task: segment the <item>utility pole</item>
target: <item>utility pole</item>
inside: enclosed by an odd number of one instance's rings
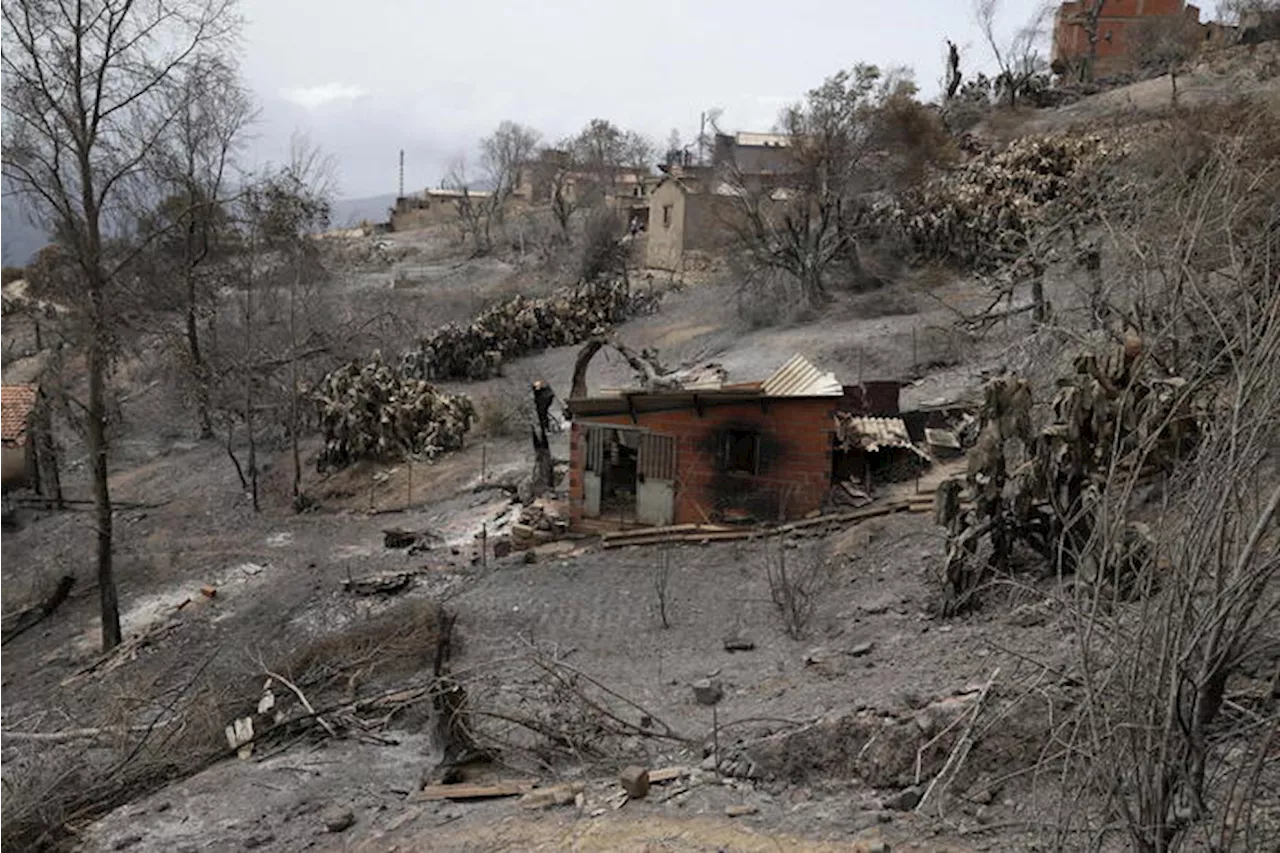
[[[402,199],[405,195],[404,184],[404,163],[405,157],[403,148],[399,152],[399,170],[398,193],[398,197]]]

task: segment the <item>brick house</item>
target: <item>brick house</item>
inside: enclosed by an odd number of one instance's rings
[[[4,490],[30,483],[36,464],[35,447],[32,438],[34,430],[35,412],[39,396],[39,387],[31,384],[15,384],[0,386],[0,438],[3,446],[0,452],[0,477]]]
[[[1216,45],[1230,40],[1230,28],[1211,23],[1200,23],[1200,8],[1183,0],[1105,0],[1097,25],[1097,61],[1093,77],[1105,77],[1137,70],[1132,53],[1132,35],[1142,22],[1160,17],[1181,16],[1186,20],[1188,40],[1197,44]],[[1054,72],[1062,76],[1079,67],[1090,55],[1087,21],[1089,12],[1102,0],[1069,0],[1059,6],[1055,18],[1051,55]]]
[[[844,387],[797,355],[766,381],[657,392],[626,391],[611,395],[570,399],[570,514],[573,525],[594,518],[626,524],[656,525],[743,521],[768,522],[802,517],[823,507],[836,475],[859,466],[848,458],[859,451],[839,450],[836,439],[836,412],[897,416],[900,383],[891,380]]]

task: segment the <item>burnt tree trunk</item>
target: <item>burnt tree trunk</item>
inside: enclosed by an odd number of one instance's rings
[[[121,643],[122,637],[113,567],[113,514],[108,477],[108,452],[106,430],[106,365],[101,284],[90,281],[90,294],[94,309],[87,358],[89,396],[87,410],[87,439],[92,475],[95,512],[97,572],[100,595],[103,650],[109,651]]]
[[[554,487],[554,469],[552,456],[549,448],[550,408],[555,398],[554,392],[547,384],[537,380],[533,385],[533,395],[537,421],[531,427],[531,435],[534,452],[533,486],[532,492],[535,497],[542,495]]]

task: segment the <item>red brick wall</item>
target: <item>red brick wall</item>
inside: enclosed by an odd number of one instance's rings
[[[1199,8],[1182,0],[1108,0],[1098,20],[1097,55],[1100,75],[1129,70],[1130,64],[1127,31],[1145,17],[1183,14],[1191,21],[1199,23]],[[1054,61],[1080,59],[1089,55],[1088,35],[1084,23],[1085,12],[1096,4],[1097,0],[1072,0],[1060,6],[1056,16],[1051,56]]]
[[[628,415],[580,418],[572,424],[570,440],[570,515],[575,522],[582,518],[584,496],[582,478],[585,457],[584,426],[595,423],[633,425],[677,437],[677,476],[674,523],[700,523],[718,518],[726,510],[744,510],[759,520],[795,519],[819,508],[830,486],[832,442],[832,414],[840,401],[836,399],[769,400],[763,412],[759,404],[705,407],[701,417],[694,409],[640,414],[634,425]],[[759,474],[753,475],[720,471],[717,453],[724,429],[755,429],[761,434]]]

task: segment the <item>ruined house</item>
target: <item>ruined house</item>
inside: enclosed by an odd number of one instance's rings
[[[1097,35],[1095,77],[1101,78],[1138,71],[1133,52],[1132,36],[1142,22],[1158,17],[1182,16],[1186,19],[1188,40],[1198,45],[1218,46],[1230,42],[1233,37],[1233,28],[1200,21],[1200,8],[1183,0],[1106,0],[1097,20]],[[1060,5],[1055,16],[1051,54],[1052,67],[1057,75],[1069,74],[1090,56],[1088,17],[1090,13],[1101,0],[1069,0]]]
[[[32,438],[34,434],[36,407],[39,399],[39,387],[31,384],[15,384],[0,386],[0,436],[2,443],[0,454],[0,479],[5,490],[30,484],[36,471],[36,447]]]
[[[725,247],[731,242],[733,233],[731,222],[736,210],[735,198],[709,191],[705,179],[691,175],[668,175],[659,180],[649,196],[645,265],[649,268],[683,272],[693,253],[714,251]]]
[[[486,202],[493,194],[487,191],[464,191],[456,189],[430,188],[414,194],[397,198],[395,205],[390,212],[390,231],[398,232],[415,230],[458,221],[458,204],[466,196],[475,204]],[[513,195],[513,201],[519,203],[519,197]]]
[[[729,384],[713,380],[667,390],[623,390],[569,399],[568,409],[572,419],[570,461],[570,516],[575,525],[586,519],[641,525],[775,521],[799,518],[825,507],[835,484],[876,466],[867,457],[893,450],[905,440],[912,454],[924,456],[908,439],[898,411],[901,382],[885,381],[845,386],[798,355],[763,382]],[[862,426],[874,429],[881,441],[850,441]]]
[[[784,134],[738,132],[734,135],[716,134],[710,165],[667,164],[649,196],[645,263],[649,268],[681,272],[693,264],[700,255],[722,250],[732,243],[742,224],[741,204],[731,183],[725,180],[728,175],[754,189],[774,187],[776,192],[783,192],[788,176],[796,167],[789,147],[790,137]]]

